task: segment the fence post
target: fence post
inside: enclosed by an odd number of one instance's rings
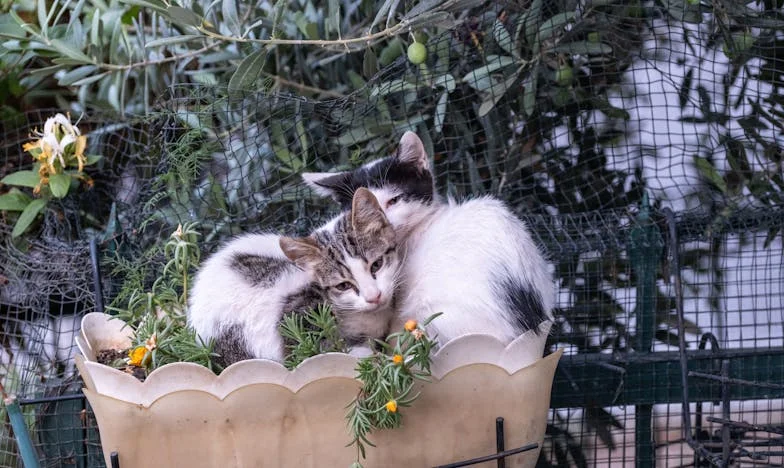
[[[656,287],[657,269],[663,248],[663,242],[658,228],[651,218],[651,209],[647,193],[643,193],[640,210],[635,224],[631,230],[628,247],[630,262],[637,279],[635,317],[636,315],[636,335],[634,343],[635,352],[646,353],[651,352],[656,326]],[[635,405],[635,463],[637,468],[646,468],[653,467],[655,462],[655,453],[652,430],[652,404]],[[650,385],[646,388],[652,388],[655,384],[655,376],[650,376]]]

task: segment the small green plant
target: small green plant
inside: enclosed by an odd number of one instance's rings
[[[306,359],[313,356],[329,352],[347,352],[347,346],[345,342],[340,336],[337,323],[329,305],[322,304],[304,314],[292,313],[285,315],[279,329],[281,335],[286,342],[286,356],[283,364],[289,369],[293,369]]]
[[[352,439],[350,445],[357,446],[357,457],[351,468],[362,468],[360,458],[365,458],[365,445],[374,446],[367,437],[373,429],[399,428],[402,416],[399,409],[411,405],[418,395],[412,393],[416,380],[429,381],[431,355],[436,346],[436,340],[428,336],[424,327],[440,314],[435,314],[420,325],[414,320],[407,321],[402,331],[389,335],[386,341],[377,340],[380,350],[367,357],[360,359],[356,367],[357,379],[363,384],[357,396],[348,407],[347,420]],[[307,358],[327,352],[347,352],[347,346],[340,337],[336,319],[327,305],[321,305],[303,314],[293,313],[285,315],[280,327],[280,333],[288,342],[284,365],[291,370]]]
[[[165,364],[176,362],[193,362],[204,366],[216,372],[221,370],[215,362],[214,342],[205,343],[187,323],[185,314],[191,271],[199,264],[200,254],[196,240],[199,234],[194,223],[187,223],[178,227],[164,247],[163,252],[168,261],[149,291],[138,289],[130,293],[126,308],[108,307],[117,313],[117,317],[123,320],[133,328],[133,346],[127,350],[127,358],[115,360],[111,364],[117,367],[124,367],[128,370],[143,369],[145,374]]]
[[[358,380],[362,381],[362,386],[355,400],[350,404],[347,415],[348,425],[353,437],[351,443],[357,447],[357,457],[351,468],[361,467],[360,458],[365,458],[365,444],[375,446],[368,440],[368,434],[375,429],[396,428],[400,426],[402,416],[400,412],[401,408],[410,406],[419,394],[411,394],[417,381],[429,381],[430,374],[431,355],[437,345],[435,339],[428,336],[424,327],[440,314],[435,314],[420,325],[414,320],[407,321],[402,331],[391,334],[385,342],[378,341],[381,350],[368,357],[361,359],[356,368]]]
[[[17,237],[27,231],[52,198],[63,199],[81,184],[92,188],[93,180],[83,172],[84,167],[96,163],[102,156],[84,154],[87,144],[87,137],[81,134],[80,130],[70,122],[70,116],[58,114],[46,120],[43,132],[34,132],[38,139],[23,145],[23,150],[31,155],[35,162],[31,170],[20,170],[7,175],[0,182],[7,185],[32,189],[32,196],[17,188],[13,188],[7,193],[0,196],[0,211],[20,212],[12,231],[12,237]]]

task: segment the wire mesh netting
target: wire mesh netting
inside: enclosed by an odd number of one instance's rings
[[[105,158],[89,169],[95,187],[47,206],[30,235],[11,238],[16,214],[4,213],[0,298],[3,386],[27,400],[80,392],[72,360],[80,316],[96,308],[88,239],[97,238],[102,246],[103,291],[107,301],[121,295],[130,277],[138,284],[151,281],[164,265],[158,246],[180,223],[198,221],[205,254],[236,233],[262,230],[305,234],[335,214],[335,206],[311,193],[301,181],[301,172],[345,170],[391,153],[404,130],[416,131],[431,156],[440,193],[460,199],[487,193],[503,199],[528,225],[550,261],[557,286],[556,323],[547,350],[567,349],[557,374],[541,466],[702,466],[727,464],[784,464],[784,279],[782,146],[784,100],[779,93],[784,71],[784,11],[778,2],[496,2],[462,13],[458,25],[429,39],[425,63],[413,65],[404,55],[367,80],[350,67],[343,78],[359,90],[339,99],[317,100],[276,93],[230,91],[220,87],[184,84],[172,87],[150,114],[124,119],[92,111],[79,122],[90,152]],[[80,400],[24,406],[40,457],[50,466],[96,466],[101,463],[94,421]],[[41,127],[50,113],[42,111],[3,128],[1,176],[31,166],[20,148],[34,127]],[[0,466],[18,465],[12,434],[4,415],[0,443]]]

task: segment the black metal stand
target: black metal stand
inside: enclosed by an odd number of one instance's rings
[[[438,466],[434,468],[455,468],[473,465],[489,461],[496,460],[498,468],[505,468],[505,457],[532,450],[537,448],[539,444],[530,444],[514,449],[508,450],[504,450],[505,445],[504,440],[504,420],[501,416],[496,419],[496,447],[497,453],[495,454],[458,462]]]

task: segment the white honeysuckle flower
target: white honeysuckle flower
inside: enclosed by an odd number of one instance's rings
[[[63,155],[64,151],[64,147],[56,137],[54,133],[45,134],[41,138],[42,149],[44,149],[44,153],[48,155],[47,163],[51,166],[55,160],[59,160],[63,168],[65,167],[65,163]]]
[[[81,134],[78,128],[71,124],[69,117],[60,113],[59,113],[54,116],[47,119],[44,126],[44,135],[53,134],[55,130],[55,125],[61,125],[63,132],[67,135],[72,135],[77,136]]]

